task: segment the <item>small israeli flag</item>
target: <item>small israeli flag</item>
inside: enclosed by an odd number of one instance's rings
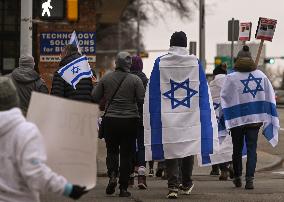
[[[154,65],[146,91],[144,103],[144,133],[145,155],[146,161],[179,158],[185,157],[198,154],[211,154],[218,149],[218,131],[216,117],[211,96],[205,74],[203,68],[196,57],[192,55],[188,55],[186,48],[172,46],[168,54],[157,59]],[[203,159],[206,162],[211,159]]]
[[[81,55],[82,54],[81,49],[79,45],[79,42],[75,31],[74,30],[69,41],[69,44],[73,44],[73,45],[77,46],[78,51]]]
[[[68,83],[73,86],[74,89],[76,89],[76,85],[81,79],[86,78],[92,77],[93,75],[92,71],[89,65],[87,57],[85,55],[81,57],[76,59],[64,66],[58,70],[59,75]]]

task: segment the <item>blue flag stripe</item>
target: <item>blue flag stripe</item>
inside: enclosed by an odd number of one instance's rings
[[[91,76],[92,75],[92,71],[91,70],[87,72],[82,72],[77,75],[71,82],[72,86],[78,79],[80,79],[81,76],[90,75]]]
[[[274,138],[273,130],[273,126],[274,125],[270,124],[265,128],[263,133],[267,140],[269,141]]]
[[[81,57],[75,60],[59,70],[59,72],[58,72],[61,77],[67,69],[75,64],[85,60],[89,60],[86,58],[86,56],[82,57]]]
[[[152,159],[155,160],[160,160],[164,159],[164,154],[162,138],[162,131],[161,110],[161,101],[160,80],[160,72],[159,68],[160,58],[157,58],[154,65],[150,80],[149,87],[149,110],[150,114],[151,136],[151,141]]]
[[[199,97],[200,95],[199,104],[200,112],[201,132],[201,153],[206,154],[212,154],[213,152],[213,130],[211,118],[211,110],[209,101],[208,86],[205,74],[202,66],[198,60],[199,66],[199,79],[200,83],[199,88]]]
[[[255,101],[257,102],[252,102],[236,105],[228,108],[224,108],[223,111],[225,119],[225,120],[229,120],[240,117],[249,115],[265,113],[275,117],[278,117],[277,112],[275,104],[265,101]]]

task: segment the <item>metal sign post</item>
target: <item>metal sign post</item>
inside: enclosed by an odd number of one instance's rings
[[[228,41],[231,41],[231,64],[232,68],[234,64],[234,41],[238,41],[239,33],[239,20],[235,20],[233,17],[232,20],[228,21]]]

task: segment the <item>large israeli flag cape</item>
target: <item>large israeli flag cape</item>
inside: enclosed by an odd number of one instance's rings
[[[144,103],[144,133],[145,155],[146,161],[179,158],[202,153],[205,154],[211,154],[218,149],[218,133],[216,117],[211,96],[204,71],[202,66],[194,55],[188,55],[186,48],[172,46],[168,54],[156,59],[146,91]],[[211,159],[203,159],[206,161]]]
[[[79,45],[79,43],[75,30],[74,30],[69,41],[69,44],[72,44],[76,46],[78,50],[79,53],[82,54],[81,49]]]
[[[81,57],[76,59],[64,66],[58,70],[59,75],[68,83],[73,86],[74,89],[76,89],[76,85],[80,80],[84,78],[88,78],[93,76],[87,57],[85,55]]]
[[[275,94],[272,86],[270,82],[264,73],[259,70],[254,70],[256,71],[242,73],[240,72],[234,72],[226,76],[226,79],[224,83],[224,86],[221,91],[221,105],[223,110],[226,128],[229,129],[239,126],[255,123],[263,122],[263,134],[273,147],[277,145],[278,141],[278,131],[280,127],[276,107]]]

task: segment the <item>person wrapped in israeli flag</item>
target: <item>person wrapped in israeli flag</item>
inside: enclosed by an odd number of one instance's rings
[[[204,153],[211,154],[218,149],[218,138],[217,123],[211,96],[204,71],[202,66],[194,55],[188,55],[187,49],[180,47],[171,47],[168,54],[158,58],[155,62],[154,66],[146,92],[144,104],[144,116],[146,161],[179,158]]]
[[[253,182],[257,159],[257,154],[256,154],[259,129],[263,124],[263,134],[273,147],[277,146],[278,140],[279,121],[276,107],[275,94],[273,88],[269,80],[264,73],[257,69],[250,52],[249,47],[245,45],[239,52],[234,67],[234,72],[227,75],[221,93],[221,105],[224,115],[226,128],[231,131],[233,145],[234,185],[238,187],[242,186],[242,182],[241,178],[242,174],[242,149],[244,144],[244,140],[246,141],[247,151],[246,182],[245,189],[254,189]]]
[[[188,54],[187,45],[187,38],[185,33],[181,31],[173,33],[170,42],[170,48],[168,54],[157,58],[154,65],[146,91],[143,110],[145,157],[145,161],[156,160],[161,160],[165,159],[166,170],[168,177],[168,186],[169,192],[166,198],[177,198],[179,184],[178,182],[179,170],[182,171],[182,193],[189,195],[194,186],[191,179],[194,160],[193,155],[200,154],[211,154],[218,150],[218,133],[217,122],[211,95],[203,68],[196,56]],[[211,160],[207,157],[204,161]]]
[[[219,145],[219,149],[216,153],[212,154],[204,155],[206,154],[201,154],[197,155],[198,159],[199,166],[208,166],[212,165],[221,164],[223,164],[219,166],[221,170],[221,171],[225,169],[226,169],[228,163],[226,163],[232,161],[233,148],[231,136],[230,137],[229,132],[227,129],[226,130],[224,117],[221,106],[221,102],[220,93],[226,77],[226,67],[223,67],[223,63],[222,65],[218,66],[214,69],[213,74],[215,75],[214,80],[211,81],[209,85],[212,97],[214,109],[215,109],[216,117],[218,125],[218,133]],[[202,159],[207,159],[208,157],[211,161],[205,161]]]
[[[85,78],[89,78],[93,76],[93,74],[89,64],[88,61],[87,57],[84,55],[74,60],[61,68],[57,71],[60,76],[75,89],[76,89],[76,85],[81,79]]]

